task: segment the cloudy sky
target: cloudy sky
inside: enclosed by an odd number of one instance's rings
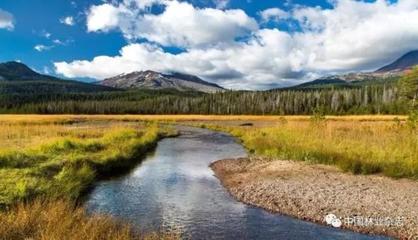
[[[409,51],[418,49],[418,0],[225,0],[60,0],[0,0],[0,61],[18,60],[41,72],[71,78],[89,81],[140,70],[149,70],[195,74],[206,80],[217,83],[227,88],[240,89],[263,89],[297,84],[320,76],[346,72],[374,70]]]

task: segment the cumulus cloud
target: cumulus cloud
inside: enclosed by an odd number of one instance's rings
[[[75,24],[75,22],[73,17],[72,16],[68,16],[60,19],[60,23],[70,26],[76,25]]]
[[[177,71],[194,74],[231,88],[263,88],[267,86],[284,85],[301,79],[305,80],[325,74],[374,69],[393,60],[408,51],[418,49],[418,0],[400,0],[395,3],[379,0],[373,3],[353,0],[334,0],[332,9],[324,9],[317,7],[296,6],[285,14],[276,9],[264,11],[265,19],[280,18],[288,18],[299,25],[300,31],[294,32],[286,32],[279,29],[260,29],[257,23],[242,10],[223,10],[207,8],[199,9],[188,3],[181,3],[176,1],[164,2],[165,8],[162,13],[155,15],[148,12],[137,12],[138,7],[129,7],[125,4],[114,5],[106,4],[92,7],[89,17],[97,15],[97,8],[109,8],[106,16],[113,15],[118,16],[111,21],[106,18],[102,21],[88,21],[88,25],[92,24],[91,31],[107,31],[111,29],[120,29],[127,37],[146,39],[146,43],[131,43],[124,47],[117,56],[99,56],[89,61],[60,62],[55,64],[56,72],[69,77],[90,77],[100,79],[125,72],[149,69],[159,71]],[[184,52],[177,54],[166,52],[162,46],[179,46],[185,48]],[[235,40],[242,36],[245,40]]]
[[[13,15],[10,13],[1,9],[0,10],[0,29],[5,29],[12,30],[14,27],[14,22]]]
[[[291,15],[287,12],[279,8],[270,8],[264,10],[259,13],[263,22],[276,21],[282,20],[290,18]]]
[[[300,24],[303,31],[294,35],[294,41],[298,42],[298,48],[305,60],[307,70],[322,71],[370,70],[396,58],[408,51],[418,49],[418,0],[401,0],[397,3],[391,4],[383,0],[378,0],[373,3],[349,0],[341,0],[336,2],[334,9],[306,8],[301,7],[294,11],[293,16]]]
[[[276,76],[291,76],[297,74],[292,71],[286,56],[288,56],[291,43],[291,39],[288,34],[275,30],[264,29],[255,34],[251,41],[239,43],[224,48],[194,49],[178,54],[169,53],[154,44],[145,43],[128,45],[121,50],[119,56],[112,57],[104,56],[99,56],[90,61],[75,61],[71,63],[61,62],[55,63],[56,71],[68,77],[74,77],[81,76],[101,79],[123,73],[141,70],[152,70],[166,72],[183,72],[198,75],[202,77],[222,84],[226,87],[235,88],[249,88],[256,85],[262,86],[266,81],[274,81],[278,80]],[[111,65],[113,68],[105,67]],[[279,42],[284,44],[275,44]]]
[[[87,18],[87,28],[89,32],[102,31],[106,32],[111,29],[117,27],[119,22],[119,16],[122,12],[122,9],[120,9],[111,4],[106,3],[101,5],[96,6],[92,6],[89,11]]]
[[[138,8],[127,8],[132,5],[121,4],[117,5],[105,4],[91,7],[87,21],[88,30],[91,32],[100,31],[108,31],[116,28],[121,30],[127,39],[145,39],[167,46],[174,46],[187,48],[194,47],[203,47],[225,43],[231,43],[238,37],[242,37],[247,35],[258,28],[257,22],[251,18],[242,10],[222,10],[209,8],[199,9],[187,2],[169,1],[164,2],[165,10],[160,14],[156,15],[148,13],[143,14],[139,14]]]

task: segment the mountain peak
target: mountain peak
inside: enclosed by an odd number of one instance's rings
[[[411,68],[416,65],[418,65],[418,50],[414,50],[407,53],[392,63],[381,68],[376,71],[378,73],[391,72],[393,72],[398,71],[396,72],[404,71]]]
[[[195,91],[211,93],[216,92],[223,91],[224,89],[216,84],[207,82],[203,80],[196,76],[180,73],[173,73],[165,74],[150,70],[145,71],[138,71],[130,73],[120,75],[110,78],[104,80],[100,82],[102,86],[103,85],[118,88],[127,89],[132,88],[153,89],[157,90],[164,89],[176,89],[180,91]]]

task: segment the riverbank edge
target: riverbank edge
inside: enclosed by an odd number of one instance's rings
[[[247,182],[243,183],[244,179],[234,179],[247,170],[246,168],[252,158],[226,159],[217,160],[209,165],[225,189],[237,200],[251,206],[262,208],[267,211],[272,213],[281,214],[288,216],[322,225],[326,225],[323,217],[327,214],[322,214],[320,218],[307,214],[302,211],[293,209],[291,207],[280,208],[272,206],[271,202],[271,196],[268,196],[268,191],[262,186],[263,182],[261,181],[256,181],[254,177]],[[354,226],[342,226],[342,229],[349,230],[363,234],[374,235],[381,235],[391,237],[402,240],[418,239],[418,232],[414,233],[398,231],[393,231],[375,227],[362,228]],[[262,160],[263,163],[276,161],[289,162],[296,164],[305,164],[297,161],[279,160]],[[291,201],[292,196],[288,196],[288,199],[282,199],[284,202]],[[253,174],[263,177],[260,172],[253,172]],[[252,185],[253,189],[250,190],[244,186]],[[328,166],[324,166],[325,168],[330,169],[334,167]],[[308,186],[313,182],[306,182],[306,186]],[[345,205],[341,205],[341,209],[344,209]],[[317,205],[316,208],[320,208],[322,206]],[[341,172],[333,168],[337,172]],[[348,173],[340,173],[344,175]],[[272,178],[270,176],[265,178]]]
[[[95,177],[92,182],[89,183],[77,198],[75,201],[78,206],[83,206],[82,205],[88,196],[94,189],[97,182],[105,180],[124,175],[128,172],[134,168],[144,160],[148,153],[151,153],[157,146],[159,141],[168,138],[173,138],[177,137],[181,134],[176,131],[172,132],[162,132],[158,133],[157,137],[147,144],[137,146],[133,155],[128,158],[121,158],[116,165],[111,165],[109,164],[101,167],[95,166],[94,168],[96,173]]]

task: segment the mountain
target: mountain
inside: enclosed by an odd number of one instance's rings
[[[357,87],[366,85],[379,84],[390,84],[396,82],[396,79],[403,75],[404,71],[418,65],[418,50],[407,53],[392,63],[381,68],[374,72],[364,72],[343,74],[339,75],[335,75],[324,77],[308,82],[304,83],[288,88],[289,89],[308,89],[348,87]]]
[[[181,91],[196,91],[200,92],[213,93],[223,91],[225,90],[223,88],[215,84],[207,82],[203,80],[196,76],[178,73],[166,74],[148,70],[149,71],[144,71],[134,72],[126,74],[122,74],[114,77],[103,80],[99,84],[106,86],[117,88],[126,89],[134,88],[141,89],[152,89],[156,90],[167,89],[175,89]]]
[[[391,72],[401,72],[411,68],[416,65],[418,65],[418,50],[416,50],[407,53],[392,63],[381,68],[376,71],[376,73]]]
[[[116,90],[113,88],[75,81],[64,80],[51,76],[40,74],[31,69],[24,64],[17,62],[0,63],[0,94],[50,94],[73,93],[82,93],[106,91],[111,91]]]
[[[34,71],[25,65],[21,63],[17,62],[8,62],[4,63],[0,63],[0,79],[2,80],[17,81],[38,80],[58,80],[57,78],[45,75],[40,74]]]

